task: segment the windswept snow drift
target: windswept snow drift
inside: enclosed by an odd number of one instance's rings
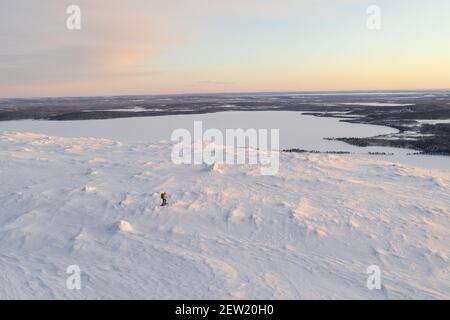
[[[247,298],[251,299],[354,298],[450,298],[450,171],[424,170],[392,163],[334,155],[281,154],[279,174],[273,176],[260,176],[258,167],[243,165],[219,167],[176,165],[170,161],[171,146],[168,142],[157,145],[121,143],[109,140],[84,138],[72,139],[22,133],[1,133],[0,141],[0,298],[149,298],[176,299]],[[382,290],[368,290],[366,268],[371,265],[380,266],[382,278]],[[66,289],[67,268],[70,264],[81,267],[81,290]],[[167,191],[169,206],[160,207],[161,191]]]

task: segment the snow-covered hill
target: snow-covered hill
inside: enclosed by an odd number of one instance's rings
[[[256,298],[261,299],[352,298],[387,299],[410,298],[450,298],[450,171],[427,170],[386,162],[333,155],[281,154],[279,174],[273,176],[262,176],[258,166],[199,166],[175,165],[170,160],[171,144],[163,142],[156,145],[123,143],[101,139],[88,138],[70,139],[23,133],[0,133],[0,298],[154,298],[173,299]],[[366,270],[372,264],[381,268],[382,290],[369,290],[366,286]],[[81,290],[67,290],[66,285],[68,265],[78,265],[82,272]],[[169,207],[160,207],[160,194],[163,190],[169,193]]]

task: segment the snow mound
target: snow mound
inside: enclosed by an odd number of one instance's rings
[[[215,257],[207,257],[206,256],[205,261],[208,265],[218,277],[222,278],[227,282],[231,283],[235,281],[238,277],[238,272],[229,264],[222,260]]]
[[[302,199],[299,203],[297,207],[293,210],[293,215],[296,220],[300,221],[304,219],[313,215],[317,212],[317,209],[313,208],[310,203],[308,199]]]
[[[123,207],[125,207],[134,203],[135,202],[135,198],[132,196],[127,194],[122,201],[120,201],[119,205]]]
[[[218,173],[223,174],[224,172],[224,166],[222,164],[214,163],[213,164],[208,166],[207,168],[209,171]]]
[[[96,169],[90,168],[89,168],[86,174],[86,175],[91,176],[97,176],[99,174],[98,171],[94,170]]]
[[[70,147],[65,149],[66,152],[71,153],[81,153],[83,150],[82,146],[78,145],[74,145]]]
[[[96,191],[96,187],[91,185],[87,185],[83,187],[82,190],[83,191],[87,193],[92,193]]]
[[[102,163],[106,162],[106,159],[100,157],[96,157],[91,159],[88,161],[88,163],[93,164]]]
[[[124,220],[120,220],[117,224],[117,230],[127,233],[133,233],[134,231],[133,227],[132,226],[128,221]]]
[[[89,238],[86,232],[85,231],[81,231],[75,236],[74,240],[77,241],[85,241],[89,239]]]
[[[241,220],[245,217],[245,212],[241,209],[243,208],[237,207],[230,211],[229,217],[228,218],[230,222],[237,222]]]

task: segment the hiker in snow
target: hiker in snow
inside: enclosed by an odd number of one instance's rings
[[[167,204],[167,193],[165,192],[164,191],[161,195],[161,197],[162,201],[163,201],[161,206],[166,206]]]

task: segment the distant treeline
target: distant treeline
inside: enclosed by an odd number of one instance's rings
[[[330,140],[335,140],[344,142],[361,147],[378,146],[402,148],[418,150],[422,153],[433,154],[450,155],[450,135],[436,135],[434,136],[425,136],[417,137],[417,139],[404,139],[400,138],[396,139],[370,138],[358,138],[354,137],[340,138],[327,138]]]

